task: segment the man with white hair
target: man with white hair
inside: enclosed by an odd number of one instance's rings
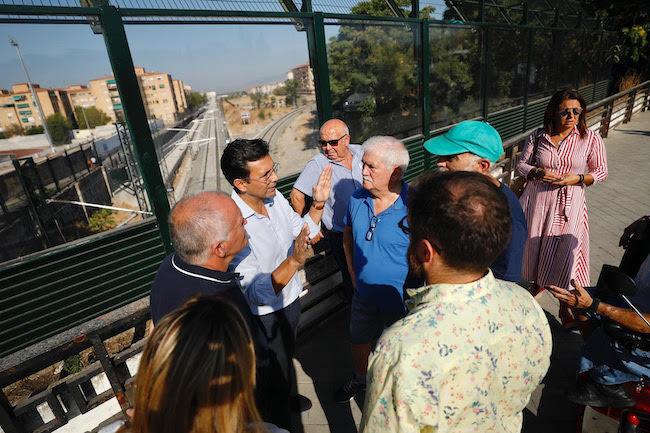
[[[392,137],[377,136],[369,139],[363,144],[363,187],[352,194],[345,219],[344,238],[343,242],[349,270],[355,290],[352,301],[350,325],[351,348],[354,367],[354,376],[336,392],[335,399],[339,402],[347,402],[365,388],[365,379],[369,354],[374,344],[385,328],[404,316],[403,290],[408,272],[407,253],[409,242],[406,226],[408,185],[402,180],[409,163],[409,154],[402,142]]]

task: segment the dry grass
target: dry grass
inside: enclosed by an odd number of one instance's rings
[[[43,369],[8,386],[3,389],[8,400],[11,405],[15,405],[21,401],[35,394],[46,390],[49,386],[71,372],[64,372],[64,361],[60,361]],[[104,341],[104,344],[109,354],[114,355],[128,348],[133,342],[135,331],[134,329],[129,329]],[[78,358],[79,365],[82,369],[93,363],[96,359],[93,348],[88,348],[79,353]],[[151,321],[148,320],[145,335],[149,335],[151,331]]]
[[[228,98],[229,102],[224,102],[223,106],[228,127],[233,139],[240,137],[250,138],[260,131],[266,126],[281,116],[293,110],[293,107],[276,107],[278,108],[263,107],[259,110],[255,108],[248,108],[254,106],[253,101],[246,95],[238,98]],[[250,111],[250,124],[242,124],[241,115],[244,111]],[[264,111],[264,119],[259,118],[260,111]]]
[[[634,87],[638,85],[642,82],[642,76],[635,72],[628,72],[624,77],[620,79],[618,87],[619,92],[625,91]]]

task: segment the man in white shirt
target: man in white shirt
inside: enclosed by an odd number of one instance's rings
[[[276,189],[277,179],[277,166],[269,154],[268,144],[260,139],[249,140],[237,138],[224,149],[221,159],[222,172],[233,188],[232,198],[240,209],[245,220],[248,244],[231,262],[229,269],[241,275],[244,293],[258,324],[267,339],[271,364],[267,372],[257,385],[271,388],[276,392],[277,418],[268,421],[285,428],[290,428],[290,408],[308,408],[309,404],[307,398],[295,396],[290,403],[290,396],[295,389],[295,374],[293,370],[292,360],[295,349],[295,338],[300,315],[300,305],[299,296],[303,287],[297,272],[305,264],[310,239],[318,235],[325,202],[328,198],[331,187],[331,166],[324,169],[312,191],[313,204],[304,218],[293,210],[288,202]]]

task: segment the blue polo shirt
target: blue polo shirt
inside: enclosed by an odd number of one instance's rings
[[[523,256],[525,244],[528,237],[528,231],[527,224],[524,213],[518,198],[510,188],[502,183],[499,189],[507,199],[512,221],[511,239],[505,249],[490,267],[495,277],[496,278],[517,283],[521,281],[522,277]]]
[[[398,224],[407,214],[407,203],[408,185],[403,182],[401,192],[394,204],[376,216],[374,212],[373,199],[368,190],[362,189],[355,191],[351,197],[348,212],[345,218],[345,225],[351,227],[353,236],[353,267],[356,278],[356,289],[359,297],[376,305],[383,311],[403,311],[403,290],[408,271],[407,251],[409,244],[409,236],[400,229]],[[367,234],[374,216],[376,223],[371,240],[367,240]]]

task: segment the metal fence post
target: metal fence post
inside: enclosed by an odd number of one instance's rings
[[[78,180],[77,179],[74,166],[71,161],[67,150],[64,150],[65,159],[73,177],[74,181]]]
[[[633,90],[632,92],[628,93],[628,101],[626,109],[625,117],[624,118],[623,123],[627,123],[631,120],[635,103],[637,91]]]
[[[614,101],[612,101],[607,104],[606,108],[603,113],[601,120],[600,134],[602,138],[606,138],[608,134],[609,128],[610,123],[613,109]]]
[[[126,34],[118,9],[112,6],[104,6],[99,9],[105,44],[114,74],[124,112],[125,118],[133,144],[134,151],[141,173],[146,192],[158,223],[158,227],[165,248],[169,253],[172,249],[167,219],[170,210],[168,201],[166,188],[161,174],[153,141],[140,91]]]
[[[483,25],[481,28],[482,35],[481,42],[481,47],[482,51],[481,56],[481,73],[480,80],[481,110],[483,119],[487,121],[488,113],[488,96],[487,92],[488,72],[488,65],[489,31],[489,27]]]
[[[58,193],[59,191],[60,193],[61,189],[54,169],[52,166],[51,160],[48,155],[46,158],[46,165],[47,165],[51,175],[54,183]]]
[[[430,53],[429,30],[429,19],[422,19],[419,23],[420,63],[419,74],[421,104],[421,123],[422,133],[425,141],[430,137],[431,121],[431,113],[432,109],[431,105],[430,82],[430,68],[431,60]],[[431,167],[431,155],[425,150],[424,157],[424,169],[428,171]]]
[[[521,133],[527,130],[528,101],[529,82],[531,70],[532,54],[533,34],[534,30],[528,28],[527,33],[527,51],[526,66],[524,84],[523,107],[523,120]]]
[[[324,29],[324,19],[322,13],[316,12],[307,27],[307,37],[310,62],[314,73],[314,77],[319,125],[332,118],[332,102],[329,75],[329,67],[327,57],[326,39]]]
[[[38,238],[40,239],[44,249],[50,248],[51,243],[39,214],[36,204],[33,199],[33,197],[26,184],[21,165],[19,161],[13,158],[12,162],[25,197],[30,211],[29,213],[34,224],[34,227]]]

